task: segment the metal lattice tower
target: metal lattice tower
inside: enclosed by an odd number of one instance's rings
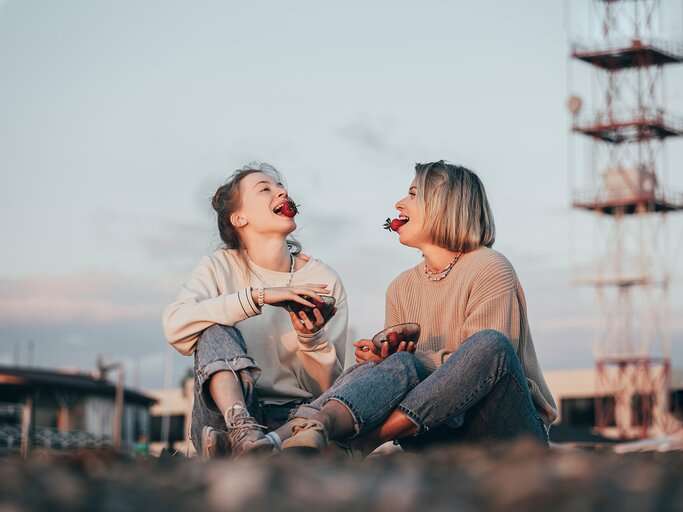
[[[596,228],[595,261],[587,270],[575,270],[574,282],[595,288],[604,314],[605,328],[596,346],[596,428],[601,434],[625,438],[645,437],[668,431],[672,421],[668,411],[670,368],[670,348],[665,316],[668,311],[668,290],[671,279],[667,251],[666,218],[669,213],[683,210],[683,195],[667,190],[662,158],[663,146],[667,139],[683,135],[683,119],[665,112],[663,72],[666,66],[683,62],[683,46],[658,38],[659,0],[591,0],[594,31],[590,41],[572,41],[571,60],[592,68],[593,111],[581,116],[581,99],[571,96],[569,106],[573,115],[571,132],[584,136],[588,157],[582,187],[573,190],[572,207],[593,214]]]

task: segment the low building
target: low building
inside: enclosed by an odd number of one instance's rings
[[[544,375],[557,404],[559,417],[551,429],[551,440],[562,442],[586,442],[616,440],[620,439],[615,420],[615,397],[618,390],[605,388],[603,383],[601,396],[595,391],[598,387],[598,376],[595,368],[544,371]],[[660,394],[665,397],[666,403],[651,402],[652,412],[648,415],[653,423],[648,425],[650,434],[654,436],[665,434],[680,427],[683,417],[683,370],[672,370],[670,378],[670,387],[668,391]],[[640,412],[644,405],[637,400],[633,400],[630,419],[634,432],[638,432],[643,423]],[[596,406],[601,408],[607,428],[598,433],[595,428],[597,415]],[[656,407],[660,409],[660,413],[655,412]]]
[[[181,387],[177,388],[153,390],[149,391],[149,395],[153,397],[156,401],[151,410],[150,454],[159,454],[164,449],[170,450],[172,454],[177,451],[187,456],[195,455],[195,451],[190,439],[191,414],[193,405],[193,378],[189,377],[184,380]]]
[[[117,385],[107,380],[103,374],[99,377],[76,371],[0,366],[0,452],[17,451],[21,448],[40,447],[52,449],[103,447],[114,444],[116,431],[115,425]],[[143,393],[122,387],[122,405],[121,410],[120,443],[121,449],[132,451],[138,441],[150,437],[150,408],[156,400]]]

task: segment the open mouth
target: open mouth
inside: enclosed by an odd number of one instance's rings
[[[396,224],[395,231],[398,232],[401,227],[402,227],[410,221],[409,217],[402,215],[398,217],[398,221]]]
[[[289,200],[277,205],[273,210],[274,214],[282,216],[292,218],[298,213],[298,209],[296,204],[293,201]]]

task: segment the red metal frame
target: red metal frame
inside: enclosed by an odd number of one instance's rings
[[[659,6],[657,0],[592,0],[600,15],[601,40],[590,45],[573,43],[570,57],[593,67],[596,87],[601,93],[595,113],[581,119],[575,111],[571,131],[585,136],[591,150],[592,168],[586,190],[573,191],[572,206],[595,214],[597,219],[611,219],[611,233],[602,242],[614,245],[605,252],[609,260],[598,265],[596,276],[583,282],[596,288],[605,308],[607,328],[597,348],[596,367],[596,428],[600,434],[625,438],[648,437],[654,431],[661,432],[667,428],[670,363],[667,353],[653,355],[649,334],[636,333],[637,303],[650,289],[657,286],[666,291],[670,274],[652,275],[652,269],[645,264],[634,273],[629,273],[624,260],[628,248],[625,239],[629,219],[646,219],[683,209],[683,194],[669,192],[657,178],[662,144],[667,138],[683,136],[683,119],[666,113],[661,102],[661,79],[663,66],[683,62],[683,47],[655,38],[654,14]],[[658,256],[649,239],[635,244],[638,260],[650,262]],[[651,178],[649,189],[640,183],[628,183],[627,169]],[[629,186],[617,190],[614,180],[620,179],[622,171]],[[605,304],[608,287],[616,291],[610,296],[614,304]],[[607,406],[606,397],[614,396],[614,405]],[[624,40],[625,20],[630,32]]]

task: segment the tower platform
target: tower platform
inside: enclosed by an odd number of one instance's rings
[[[580,192],[576,193],[572,200],[572,207],[597,212],[608,215],[629,215],[641,213],[659,213],[683,210],[683,193],[666,193],[662,191],[642,192],[624,197],[609,197],[603,189],[598,191]]]
[[[642,41],[638,38],[621,45],[608,46],[599,48],[577,45],[572,49],[572,57],[580,60],[602,69],[613,71],[654,65],[656,66],[683,62],[683,47],[667,42],[653,40],[649,41]]]
[[[617,113],[610,116],[604,113],[598,113],[592,120],[575,120],[572,129],[575,133],[580,133],[611,143],[635,142],[654,138],[661,139],[683,135],[683,118],[667,114],[657,109],[650,108],[626,113]]]

